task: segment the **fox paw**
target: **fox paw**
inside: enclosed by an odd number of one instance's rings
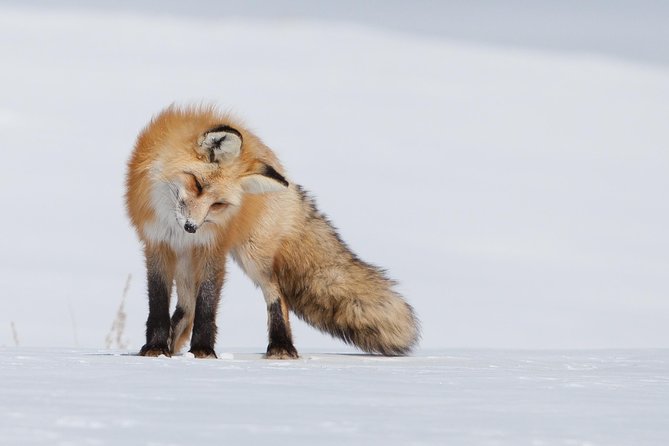
[[[171,354],[167,345],[155,345],[145,344],[141,349],[139,353],[140,356],[155,357],[163,355],[167,357],[171,357]]]
[[[196,357],[194,358],[198,358],[207,359],[205,358],[215,359],[218,357],[212,347],[193,347],[188,351]]]
[[[279,345],[271,344],[267,346],[267,351],[264,358],[269,359],[298,359],[299,357],[298,353],[293,345]]]

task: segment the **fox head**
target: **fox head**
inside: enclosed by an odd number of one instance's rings
[[[222,225],[238,210],[245,194],[257,195],[285,190],[289,184],[285,177],[276,170],[281,167],[271,153],[254,135],[222,123],[198,132],[180,132],[178,137],[166,130],[166,140],[161,142],[165,149],[151,167],[154,186],[152,192],[152,206],[158,215],[159,224],[173,226],[175,222],[185,232],[193,234],[209,224]]]

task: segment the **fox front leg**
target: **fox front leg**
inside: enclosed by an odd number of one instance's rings
[[[263,289],[267,303],[268,321],[268,329],[269,341],[266,353],[264,358],[271,359],[297,359],[299,355],[293,344],[290,326],[288,305],[286,300],[279,290],[278,286],[269,286],[267,290]]]
[[[146,324],[146,343],[139,352],[140,356],[171,356],[169,348],[171,329],[171,324],[169,310],[174,271],[171,253],[163,252],[159,249],[147,247],[145,251],[147,272],[149,307],[149,314]]]
[[[192,333],[190,352],[197,358],[216,358],[214,347],[215,345],[217,329],[216,320],[217,309],[224,277],[224,271],[221,270],[211,275],[200,284],[196,300],[195,311]]]

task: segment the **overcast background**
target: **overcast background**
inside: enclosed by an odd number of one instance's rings
[[[311,191],[353,249],[363,258],[387,269],[423,321],[423,348],[480,347],[542,348],[667,347],[669,336],[669,213],[666,196],[669,189],[669,5],[662,1],[590,2],[306,2],[82,2],[0,2],[0,201],[3,207],[0,222],[0,345],[104,347],[128,274],[133,274],[125,306],[127,317],[123,338],[131,350],[141,347],[147,308],[141,247],[127,221],[122,200],[125,164],[137,134],[154,113],[172,102],[213,101],[238,114],[278,153],[293,179]],[[219,314],[219,348],[250,347],[263,351],[266,344],[264,300],[232,263]],[[296,348],[341,349],[341,344],[296,321]]]

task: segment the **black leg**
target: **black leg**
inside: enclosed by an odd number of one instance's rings
[[[268,306],[268,322],[269,342],[266,354],[266,358],[277,359],[294,359],[299,357],[292,341],[292,336],[289,323],[287,306],[279,299]]]
[[[169,347],[169,340],[171,329],[169,310],[170,299],[172,284],[172,276],[167,269],[162,267],[162,264],[147,256],[148,295],[149,293],[149,314],[146,325],[146,344],[140,349],[140,355],[145,356],[157,356],[161,355],[170,356]]]
[[[204,281],[200,286],[197,297],[196,304],[190,351],[195,357],[202,358],[217,358],[214,349],[217,329],[216,324],[216,318],[217,310],[222,284],[222,278],[219,280],[211,278]]]

